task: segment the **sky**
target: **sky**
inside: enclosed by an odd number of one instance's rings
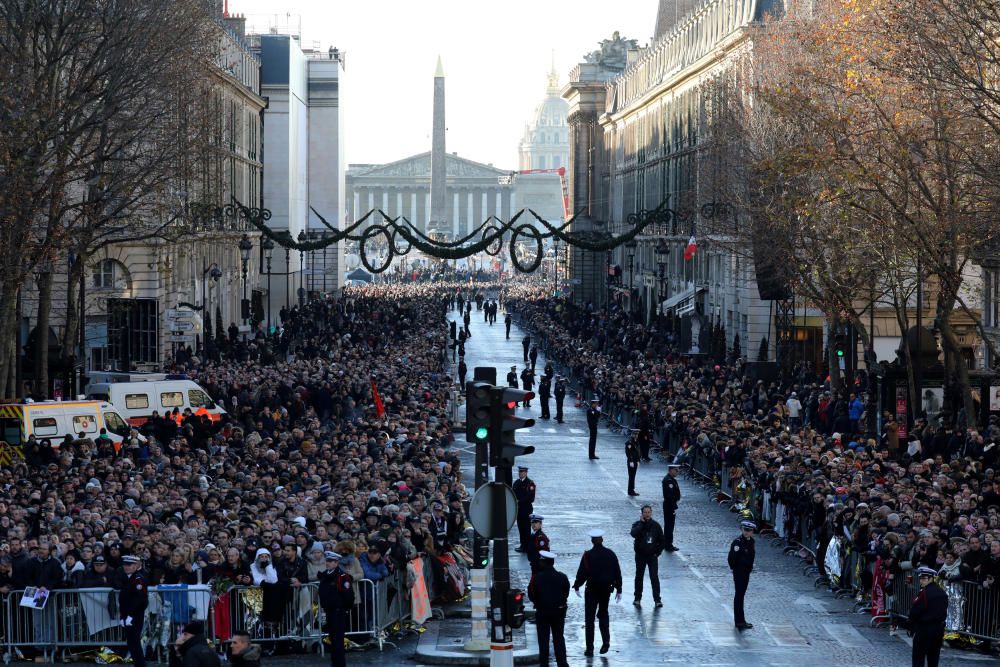
[[[316,42],[324,52],[333,44],[344,54],[346,70],[341,86],[341,105],[345,113],[346,155],[348,163],[386,163],[430,150],[431,138],[433,78],[439,54],[446,74],[447,151],[503,169],[517,169],[517,145],[536,106],[543,100],[552,60],[564,86],[570,70],[616,30],[646,46],[654,30],[657,0],[624,0],[621,5],[595,0],[508,0],[502,3],[479,0],[228,0],[230,14],[246,14],[249,26],[264,32],[271,23],[300,30],[304,46]]]

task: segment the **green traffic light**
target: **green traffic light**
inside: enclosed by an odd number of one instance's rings
[[[836,352],[837,356],[839,357],[843,357],[844,355],[844,350],[838,349]]]
[[[477,439],[483,440],[487,439],[488,435],[488,429],[484,427],[481,427],[477,429],[475,434]]]

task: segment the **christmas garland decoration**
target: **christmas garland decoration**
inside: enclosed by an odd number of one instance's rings
[[[271,217],[271,211],[263,208],[246,207],[234,199],[234,203],[225,208],[229,215],[236,216],[250,224],[277,244],[287,249],[308,252],[322,249],[344,240],[356,241],[362,265],[373,274],[382,273],[390,267],[395,256],[404,256],[414,249],[436,259],[449,260],[465,258],[481,252],[495,257],[502,250],[505,234],[510,233],[509,254],[516,269],[527,274],[534,271],[542,264],[544,239],[553,238],[585,251],[596,252],[607,251],[634,239],[651,224],[668,225],[672,233],[677,234],[678,223],[686,224],[695,216],[692,210],[675,211],[667,206],[668,199],[652,210],[643,210],[627,215],[626,222],[632,228],[618,236],[594,230],[574,231],[569,229],[581,212],[559,225],[553,225],[530,209],[522,209],[506,222],[492,215],[468,234],[454,241],[439,240],[428,236],[402,215],[393,219],[381,210],[373,209],[343,230],[338,232],[315,208],[309,207],[332,233],[318,239],[297,241],[286,231],[273,231],[265,224]],[[386,256],[377,266],[369,260],[366,246],[378,235],[385,236]],[[705,218],[728,215],[730,211],[729,205],[712,202],[702,206],[700,213]],[[522,238],[535,246],[534,260],[524,265],[517,253],[518,241]],[[525,212],[533,216],[544,232],[532,223],[517,223]],[[373,216],[380,217],[383,222],[373,222],[361,229]],[[406,243],[404,249],[399,246],[400,238]]]

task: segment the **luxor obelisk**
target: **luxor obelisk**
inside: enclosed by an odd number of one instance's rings
[[[430,208],[427,231],[448,234],[452,227],[448,224],[447,207],[447,176],[446,167],[445,82],[442,62],[439,55],[434,78],[433,107],[433,117],[431,161]]]

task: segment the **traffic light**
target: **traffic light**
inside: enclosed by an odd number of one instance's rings
[[[491,422],[491,403],[494,389],[493,385],[483,382],[468,382],[466,388],[466,441],[472,443],[487,440],[490,432]]]
[[[516,416],[515,412],[518,404],[530,400],[535,396],[533,392],[507,387],[495,387],[493,393],[493,402],[491,408],[491,422],[489,430],[489,465],[512,467],[516,456],[534,453],[534,446],[518,445],[515,440],[515,433],[517,429],[533,427],[535,420]]]
[[[839,358],[844,358],[846,351],[846,339],[845,335],[841,334],[836,334],[834,338],[834,346],[835,355]]]
[[[519,628],[523,626],[525,620],[524,605],[524,591],[517,589],[506,590],[505,599],[505,622],[512,628]]]

